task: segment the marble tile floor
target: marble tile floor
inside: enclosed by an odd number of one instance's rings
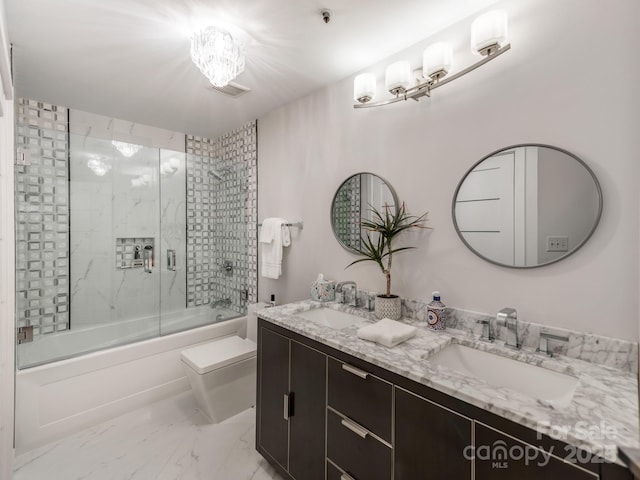
[[[255,450],[255,409],[249,409],[216,425],[208,424],[197,408],[192,393],[189,391],[115,418],[19,456],[15,460],[15,480],[281,480],[280,476]]]

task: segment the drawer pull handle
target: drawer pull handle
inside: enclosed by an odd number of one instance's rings
[[[365,429],[354,423],[348,420],[342,418],[341,423],[341,424],[348,429],[359,436],[364,439],[367,437],[368,433]]]
[[[284,410],[283,414],[284,420],[289,420],[290,414],[289,395],[288,394],[284,394],[284,400],[283,402]]]
[[[367,379],[369,375],[368,373],[364,371],[352,366],[348,364],[342,364],[342,369],[359,377],[365,379]]]
[[[349,475],[345,473],[343,473],[340,478],[340,480],[355,480],[354,478]]]

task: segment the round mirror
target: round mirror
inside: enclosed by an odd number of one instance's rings
[[[388,206],[396,213],[398,200],[395,191],[384,179],[371,173],[364,172],[355,174],[345,180],[336,191],[331,206],[331,224],[335,237],[343,247],[352,252],[357,252],[361,247],[361,239],[363,232],[361,225],[362,221],[368,219],[371,212],[369,208],[374,207],[379,210]]]
[[[513,146],[494,152],[477,162],[461,180],[454,195],[452,212],[455,228],[462,241],[477,255],[495,264],[517,268],[529,268],[550,264],[565,258],[580,248],[589,238],[598,224],[602,209],[601,188],[593,172],[584,162],[569,152],[548,145],[528,144]]]

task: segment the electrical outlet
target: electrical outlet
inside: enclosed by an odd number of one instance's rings
[[[547,246],[547,252],[569,252],[569,245],[568,236],[546,236]]]

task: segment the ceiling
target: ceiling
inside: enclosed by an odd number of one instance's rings
[[[13,45],[14,81],[18,95],[166,129],[209,137],[215,137],[324,86],[349,76],[493,4],[495,0],[99,0],[5,0],[9,36]],[[210,89],[207,81],[189,59],[190,32],[211,24],[224,26],[245,44],[246,70],[234,81],[250,88],[251,92],[237,98],[230,98]],[[325,25],[320,12],[327,7],[333,12],[332,20]]]

